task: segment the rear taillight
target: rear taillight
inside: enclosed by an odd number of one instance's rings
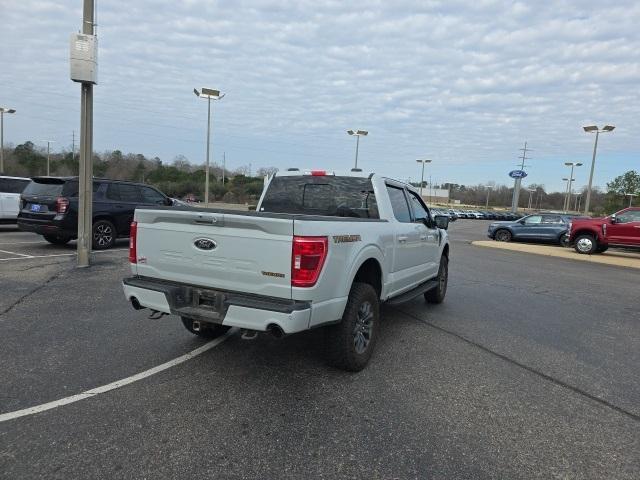
[[[137,265],[137,249],[136,245],[137,235],[137,222],[133,221],[130,226],[129,249],[129,262]]]
[[[312,176],[326,176],[326,171],[324,170],[312,170],[311,173]]]
[[[311,287],[315,285],[322,270],[328,251],[328,237],[316,237],[294,236],[292,248],[291,283],[292,287]]]
[[[56,200],[56,211],[58,214],[62,214],[67,213],[67,212],[69,208],[69,200],[66,198],[62,197],[58,197]]]

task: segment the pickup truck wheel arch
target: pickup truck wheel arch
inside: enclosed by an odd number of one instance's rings
[[[353,279],[352,284],[357,282],[360,283],[365,283],[371,285],[374,289],[379,299],[381,297],[382,289],[382,270],[377,260],[372,258],[369,258],[360,265]]]

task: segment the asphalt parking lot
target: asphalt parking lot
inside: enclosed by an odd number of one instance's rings
[[[449,290],[444,305],[426,305],[421,298],[396,308],[384,307],[382,335],[369,367],[354,375],[325,366],[321,330],[277,340],[265,335],[248,342],[235,333],[198,356],[118,388],[109,388],[42,412],[12,417],[13,412],[67,398],[152,369],[205,345],[184,329],[176,317],[148,320],[146,311],[134,311],[123,297],[119,280],[128,273],[126,239],[115,250],[95,254],[91,269],[75,269],[75,242],[63,247],[49,245],[37,236],[0,226],[0,478],[40,478],[510,478],[637,478],[640,470],[640,319],[637,270],[477,247],[469,242],[484,239],[487,222],[461,220],[451,225],[452,246]]]

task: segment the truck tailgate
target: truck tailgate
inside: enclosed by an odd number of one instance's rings
[[[265,216],[188,210],[137,209],[134,218],[137,223],[137,275],[151,277],[222,290],[237,291],[287,299],[291,299],[291,255],[293,231],[293,218],[273,218]]]

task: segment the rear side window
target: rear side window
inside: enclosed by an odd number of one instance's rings
[[[262,202],[260,211],[278,213],[352,217],[379,219],[378,209],[371,182],[368,178],[335,176],[276,176],[269,184]]]
[[[31,181],[27,186],[23,192],[24,195],[49,196],[61,196],[65,183],[64,181],[50,182],[43,182],[39,180],[37,181]]]
[[[400,222],[407,223],[411,223],[411,217],[409,209],[403,189],[387,185],[387,192],[388,192],[395,218]]]
[[[62,195],[66,197],[78,197],[79,193],[79,184],[77,180],[71,180],[66,182],[64,188],[63,186]],[[93,181],[93,194],[95,195],[100,187],[100,183]]]
[[[152,188],[148,187],[139,187],[142,191],[143,198],[145,203],[152,204],[164,204],[166,198],[162,194]]]
[[[19,194],[23,192],[25,188],[30,182],[30,180],[26,179],[0,178],[0,192],[5,193],[12,193]]]
[[[546,215],[542,217],[542,223],[545,224],[559,224],[563,223],[563,221],[562,217],[558,216],[550,215]]]
[[[108,185],[107,194],[107,199],[132,203],[143,203],[142,195],[139,187],[135,185],[112,183]]]

